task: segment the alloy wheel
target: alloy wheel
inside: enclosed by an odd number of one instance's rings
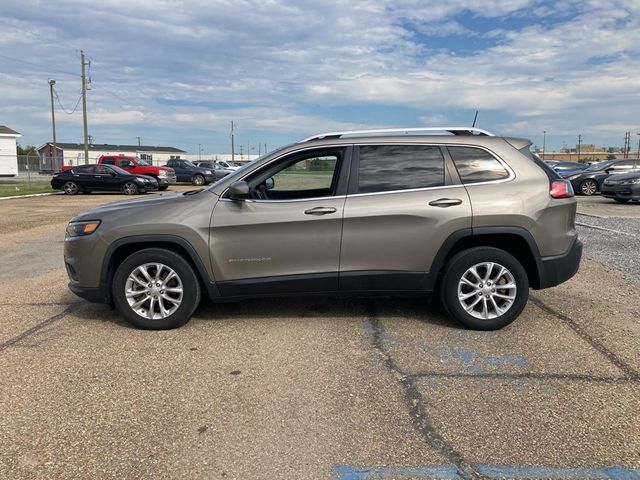
[[[123,187],[123,193],[126,195],[132,195],[136,193],[137,193],[137,186],[131,182],[127,182]]]
[[[64,192],[69,195],[74,195],[78,193],[79,189],[76,183],[74,182],[69,182],[71,181],[64,183],[63,188]]]
[[[200,186],[204,184],[205,182],[205,178],[200,175],[196,175],[193,179],[193,184],[197,186]]]
[[[581,192],[585,195],[590,195],[588,196],[595,194],[597,190],[597,185],[595,181],[591,180],[585,180],[581,185]]]
[[[182,302],[184,292],[182,280],[173,269],[162,263],[146,263],[134,269],[129,275],[125,284],[125,297],[131,309],[143,318],[154,320],[163,319],[171,315],[178,309]]]
[[[458,283],[458,300],[465,311],[472,316],[479,319],[494,319],[503,315],[513,306],[517,292],[517,286],[513,274],[505,267],[497,263],[489,262],[477,263],[465,271]]]

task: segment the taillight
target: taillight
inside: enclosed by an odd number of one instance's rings
[[[566,180],[555,180],[551,182],[550,189],[550,196],[553,198],[570,198],[574,196],[574,192],[572,186],[570,182]]]

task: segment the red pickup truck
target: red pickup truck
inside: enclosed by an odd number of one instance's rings
[[[158,182],[159,190],[166,190],[170,184],[176,182],[176,176],[175,172],[172,168],[166,167],[153,166],[145,160],[133,156],[117,155],[103,155],[98,158],[98,164],[106,164],[115,165],[133,174],[150,176],[156,178]],[[73,168],[73,166],[63,166],[62,171]]]

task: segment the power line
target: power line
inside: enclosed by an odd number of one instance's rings
[[[37,67],[39,71],[44,72],[43,66],[29,61],[8,56],[0,53],[0,57],[10,60],[23,63],[32,66]],[[79,76],[78,74],[56,69],[47,68],[46,71],[49,73],[53,72],[61,74],[69,75],[77,77]]]
[[[54,94],[56,98],[58,104],[63,111],[65,113],[70,115],[74,113],[77,109],[82,98],[82,93],[79,97],[72,111],[67,111],[62,104],[58,94],[56,90],[54,88],[53,90]]]

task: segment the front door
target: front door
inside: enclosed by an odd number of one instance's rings
[[[212,266],[219,289],[224,296],[310,292],[336,291],[338,287],[338,271],[343,211],[347,181],[338,181],[346,175],[350,148],[339,147],[307,150],[287,155],[265,165],[245,178],[251,189],[247,199],[233,201],[224,194],[215,206],[211,221],[210,242]]]
[[[361,145],[354,153],[349,190],[345,205],[342,247],[340,263],[340,291],[395,291],[428,290],[432,288],[435,275],[431,270],[435,256],[447,238],[454,232],[471,228],[472,218],[471,206],[467,192],[450,170],[454,167],[446,163],[442,149],[436,145]]]

